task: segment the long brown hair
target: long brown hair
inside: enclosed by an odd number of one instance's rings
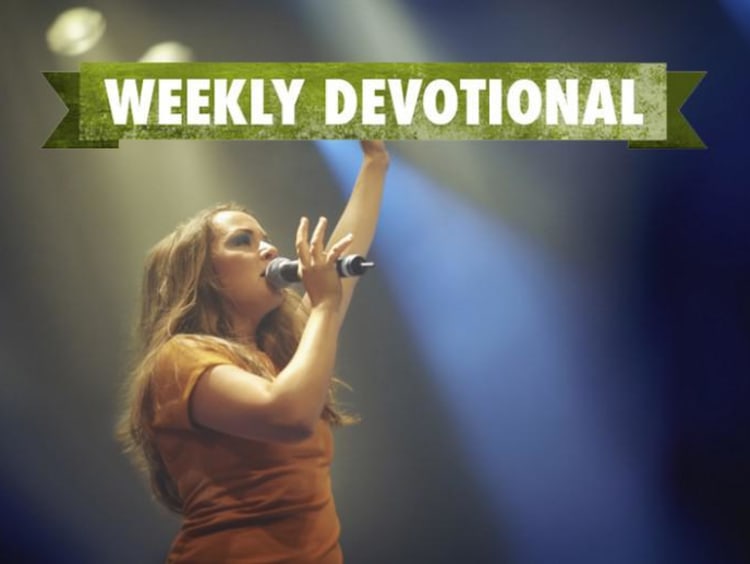
[[[157,243],[147,255],[142,284],[140,317],[136,329],[137,337],[134,366],[125,382],[122,413],[117,425],[116,436],[138,468],[147,475],[154,497],[169,509],[178,513],[182,513],[182,502],[173,479],[169,474],[155,444],[153,433],[148,423],[153,413],[149,385],[159,348],[176,335],[184,335],[201,342],[204,346],[226,354],[241,367],[270,379],[274,376],[269,367],[232,338],[232,330],[223,306],[212,266],[210,249],[213,237],[211,222],[216,213],[229,210],[249,213],[245,208],[229,202],[202,211]],[[272,360],[276,371],[283,369],[296,351],[308,314],[299,295],[291,289],[284,289],[282,304],[263,318],[256,331],[257,346]],[[359,419],[342,411],[337,404],[332,385],[322,417],[333,425],[348,425]],[[333,379],[334,384],[342,384],[339,380]]]

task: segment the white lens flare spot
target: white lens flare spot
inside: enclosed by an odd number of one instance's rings
[[[65,11],[59,15],[47,30],[46,37],[48,46],[52,52],[60,55],[71,56],[81,55],[95,46],[104,34],[106,27],[106,20],[100,12],[86,7],[77,7]]]
[[[190,48],[178,42],[171,41],[160,43],[152,46],[146,51],[140,59],[140,62],[165,63],[169,63],[188,62],[192,61],[193,52]]]

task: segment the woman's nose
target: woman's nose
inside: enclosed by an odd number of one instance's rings
[[[270,243],[265,241],[260,241],[260,253],[263,258],[269,260],[278,257],[278,251],[276,247]]]

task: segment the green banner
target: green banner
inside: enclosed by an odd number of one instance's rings
[[[43,73],[70,110],[45,144],[46,148],[117,147],[120,139],[251,139],[262,140],[375,138],[379,139],[460,140],[501,139],[546,140],[625,140],[634,148],[706,148],[679,110],[705,72],[668,72],[665,63],[82,63],[80,73]]]

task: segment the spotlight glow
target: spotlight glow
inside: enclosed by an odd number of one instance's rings
[[[98,11],[83,7],[77,7],[65,11],[58,16],[48,29],[46,35],[47,43],[51,51],[57,54],[69,56],[80,55],[88,51],[96,45],[104,34],[106,27],[106,21],[102,14]]]
[[[722,0],[722,3],[725,9],[730,15],[734,23],[741,28],[748,38],[750,38],[750,4],[745,0]]]
[[[193,56],[192,49],[178,42],[170,41],[160,43],[152,46],[146,51],[140,59],[140,62],[165,63],[188,62],[193,61]]]
[[[380,265],[419,353],[459,430],[466,458],[498,519],[491,523],[505,537],[514,562],[533,564],[548,562],[586,564],[602,562],[601,554],[618,554],[612,563],[646,562],[665,528],[657,499],[652,497],[653,485],[641,469],[652,467],[653,460],[640,459],[636,468],[611,433],[612,419],[592,402],[607,389],[600,373],[605,365],[597,356],[595,324],[597,285],[548,254],[494,216],[436,182],[423,171],[393,155],[389,169],[374,257]],[[357,173],[359,150],[355,143],[318,142],[318,147],[346,196]],[[664,561],[681,561],[668,556]],[[405,277],[404,265],[411,265]]]

